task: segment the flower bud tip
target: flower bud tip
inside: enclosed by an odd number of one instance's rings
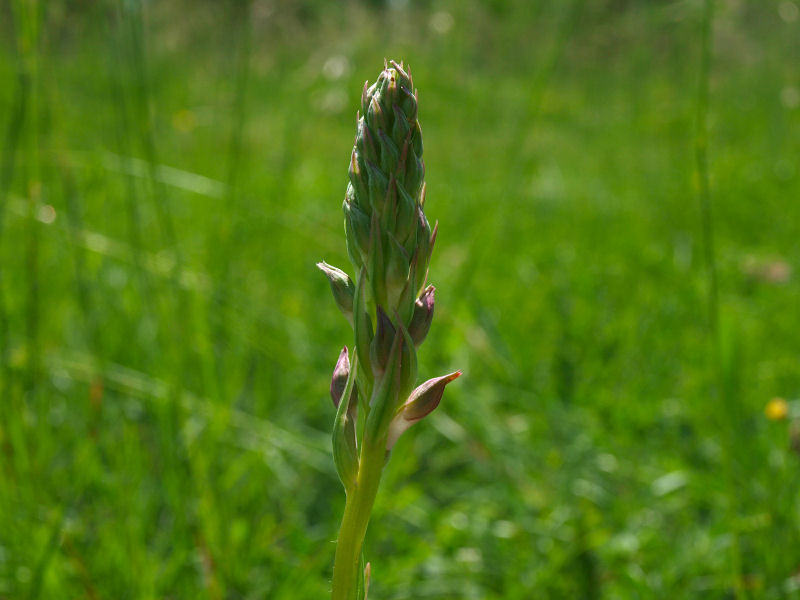
[[[332,377],[330,387],[330,392],[334,407],[338,407],[349,377],[350,369],[348,350],[345,345],[342,350],[335,366]]]

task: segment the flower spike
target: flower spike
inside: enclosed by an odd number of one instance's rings
[[[334,462],[347,496],[345,512],[337,546],[332,585],[332,600],[349,600],[366,597],[364,568],[358,568],[364,536],[388,452],[403,432],[439,406],[445,386],[461,375],[460,371],[430,380],[414,389],[418,370],[417,350],[429,334],[434,312],[434,286],[426,286],[438,224],[432,227],[425,214],[426,194],[422,133],[418,117],[419,96],[413,82],[410,66],[388,59],[375,83],[364,83],[342,207],[347,252],[355,271],[352,279],[345,272],[321,261],[318,266],[328,278],[337,304],[353,328],[354,346],[341,350],[330,384],[331,397],[337,410],[332,439]]]

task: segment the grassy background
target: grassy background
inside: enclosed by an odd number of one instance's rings
[[[429,217],[441,226],[430,275],[437,288],[436,320],[419,358],[423,379],[460,367],[465,373],[432,416],[400,439],[383,481],[366,546],[374,577],[370,598],[800,598],[800,466],[793,420],[770,421],[763,412],[770,398],[800,396],[800,234],[800,5],[793,1],[718,0],[711,20],[701,0],[510,2],[491,0],[173,2],[13,2],[0,5],[0,598],[268,598],[277,600],[326,598],[343,495],[329,454],[329,374],[349,331],[314,264],[320,258],[347,269],[340,209],[362,82],[377,77],[385,55],[412,64],[425,134]]]

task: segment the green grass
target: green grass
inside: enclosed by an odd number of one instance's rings
[[[382,2],[166,2],[37,3],[17,0],[0,10],[0,598],[265,598],[285,600],[326,598],[344,496],[330,457],[329,432],[335,414],[327,393],[331,369],[349,331],[314,263],[347,266],[341,208],[361,84],[377,75],[385,55],[412,64],[425,136],[429,218],[441,221],[430,277],[437,288],[436,319],[420,356],[420,378],[463,368],[437,411],[399,441],[385,475],[367,538],[374,599],[645,598],[791,598],[800,596],[800,457],[790,449],[790,422],[766,420],[764,407],[771,397],[799,398],[800,165],[800,42],[796,2],[716,2],[708,78],[703,79],[703,2],[586,2],[414,1],[385,9]],[[718,325],[709,320],[707,241],[715,252]],[[707,198],[697,152],[707,120]],[[714,240],[703,234],[705,201]]]

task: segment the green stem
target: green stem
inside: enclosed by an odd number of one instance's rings
[[[385,460],[385,439],[374,443],[365,440],[361,452],[357,482],[355,486],[347,495],[344,513],[337,543],[333,573],[332,600],[354,600],[360,575],[358,569],[361,551],[372,509],[378,489]]]

